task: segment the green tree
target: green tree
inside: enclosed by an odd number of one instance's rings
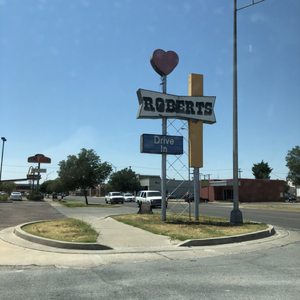
[[[131,192],[138,191],[140,188],[140,183],[137,177],[137,174],[129,168],[126,168],[111,174],[109,182],[108,181],[109,189],[112,190],[124,192]]]
[[[262,160],[260,163],[254,164],[252,168],[252,172],[255,178],[258,179],[270,179],[270,173],[271,173],[273,169],[269,167],[268,163],[266,163]]]
[[[69,155],[67,159],[59,162],[60,169],[58,173],[60,179],[64,187],[69,190],[82,189],[84,193],[86,203],[88,206],[87,191],[88,188],[92,188],[98,184],[104,182],[111,172],[112,168],[110,164],[106,162],[102,163],[99,156],[92,149],[88,150],[83,148],[78,155]]]
[[[63,184],[61,180],[58,178],[57,178],[53,180],[48,180],[42,183],[40,187],[40,190],[41,192],[50,194],[54,192],[61,193],[66,191],[66,189]]]
[[[292,185],[299,186],[300,184],[300,148],[299,146],[295,146],[292,150],[289,150],[287,155],[285,159],[286,159],[286,165],[289,169],[289,172],[287,178],[289,180],[294,184]]]
[[[13,182],[4,182],[0,183],[0,190],[6,192],[8,194],[9,194],[13,191],[16,190],[16,184]]]
[[[45,193],[52,193],[48,191],[48,189],[50,185],[53,180],[46,180],[48,181],[44,181],[40,186],[40,192]]]

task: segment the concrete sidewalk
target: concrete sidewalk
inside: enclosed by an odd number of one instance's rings
[[[63,207],[58,202],[48,201],[49,204],[57,209],[61,213],[67,216],[67,217],[79,219],[91,225],[99,234],[97,241],[99,244],[107,246],[116,250],[120,250],[141,248],[146,249],[163,248],[173,246],[179,243],[179,241],[171,240],[169,237],[155,234],[149,232],[117,221],[110,217],[113,213],[118,214],[115,208],[110,209],[108,208],[103,209],[101,215],[98,211],[97,215],[91,213],[87,214],[80,212],[80,208],[69,208]],[[137,207],[128,212],[137,213]]]
[[[158,261],[188,260],[232,254],[245,253],[264,249],[266,251],[275,247],[280,247],[295,242],[300,241],[300,234],[296,232],[288,232],[284,230],[277,230],[277,234],[264,239],[248,241],[241,243],[225,244],[212,246],[192,247],[178,247],[175,245],[168,245],[168,242],[164,245],[157,247],[150,246],[145,249],[140,243],[136,248],[120,246],[116,244],[117,249],[111,250],[79,250],[61,249],[30,242],[20,238],[13,234],[13,226],[4,230],[0,231],[0,266],[31,266],[29,265],[81,268],[89,268],[103,265],[123,263],[132,263]],[[112,230],[112,226],[108,225],[108,230]]]
[[[154,248],[164,248],[176,245],[180,241],[171,240],[169,237],[155,234],[149,232],[117,221],[109,217],[102,219],[90,220],[86,219],[85,221],[91,224],[100,234],[97,241],[101,244],[105,245],[117,250],[119,249],[134,248],[146,248],[150,250]]]
[[[108,250],[112,250],[116,252],[143,252],[167,250],[178,250],[181,246],[185,247],[215,245],[242,242],[267,237],[274,234],[275,232],[272,226],[265,230],[258,232],[234,236],[206,239],[181,241],[173,240],[169,237],[152,233],[117,221],[108,216],[120,213],[115,207],[108,207],[104,209],[82,208],[69,208],[62,206],[59,202],[47,201],[49,205],[55,208],[61,216],[64,216],[78,219],[90,224],[99,234],[98,238],[96,243],[77,243],[56,241],[31,235],[22,230],[22,225],[14,227],[8,228],[0,232],[0,238],[8,243],[24,247],[31,249],[48,251],[53,252],[61,252],[77,250],[86,251],[99,250],[103,251]],[[136,208],[131,208],[131,213],[136,212]]]
[[[117,252],[122,251],[132,252],[137,251],[155,251],[163,249],[172,249],[176,248],[179,241],[173,240],[166,236],[158,235],[117,221],[108,216],[115,214],[119,214],[117,208],[94,209],[92,208],[68,208],[63,206],[58,202],[54,202],[50,200],[46,200],[46,202],[57,211],[58,216],[63,217],[75,218],[83,221],[91,225],[99,234],[97,241],[97,243],[110,248]],[[37,238],[41,243],[39,241],[35,243],[26,238],[26,233],[22,231],[19,225],[3,229],[0,233],[0,239],[10,244],[30,249],[40,250],[54,252],[66,252],[62,249],[47,246],[47,242],[43,244],[43,239]],[[16,229],[21,230],[22,234],[17,236],[15,233]],[[136,208],[132,208],[128,213],[138,212]],[[22,218],[20,223],[25,223]],[[21,238],[23,234],[24,233],[25,237]],[[38,221],[36,217],[34,221]]]
[[[82,220],[92,225],[100,234],[97,243],[113,248],[110,250],[79,250],[58,248],[52,247],[37,243],[33,243],[14,234],[15,226],[7,228],[0,231],[0,265],[52,265],[68,267],[90,267],[99,265],[129,261],[133,262],[159,260],[188,259],[218,255],[222,255],[228,251],[228,253],[253,250],[263,246],[267,248],[280,244],[284,244],[289,237],[288,233],[284,231],[280,231],[275,235],[264,239],[226,245],[194,247],[178,247],[178,241],[172,241],[169,237],[158,235],[115,221],[108,215],[118,214],[117,208],[93,209],[86,208],[82,209],[66,208],[55,202],[46,201],[60,213],[68,217],[77,218]],[[136,208],[128,208],[129,212],[136,212]]]

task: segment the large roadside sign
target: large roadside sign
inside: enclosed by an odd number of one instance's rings
[[[168,94],[152,91],[141,89],[140,88],[137,92],[139,104],[139,108],[137,118],[148,118],[152,119],[166,117],[166,118],[187,119],[201,120],[204,123],[212,124],[216,122],[214,107],[216,96],[179,96]]]
[[[30,157],[29,156],[27,161],[30,163],[51,163],[51,159],[42,154],[37,154],[35,155]]]
[[[140,143],[141,153],[161,154],[164,153],[170,155],[178,155],[183,154],[183,137],[181,136],[162,135],[148,134],[144,134],[142,135],[141,136]]]

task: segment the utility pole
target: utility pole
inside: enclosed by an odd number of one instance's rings
[[[230,222],[237,225],[239,224],[243,224],[243,217],[242,213],[239,209],[239,187],[238,174],[239,170],[238,163],[238,89],[237,78],[238,80],[237,71],[237,13],[238,11],[265,1],[266,0],[252,0],[251,3],[238,8],[237,5],[237,0],[234,0],[234,8],[233,45],[233,209],[230,216]]]

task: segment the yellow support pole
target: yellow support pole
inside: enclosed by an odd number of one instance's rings
[[[195,169],[193,170],[194,178],[194,205],[195,221],[199,221],[199,203],[201,191],[201,187],[200,168],[203,167],[203,121],[198,121],[188,120],[189,128],[189,166]],[[190,74],[189,77],[188,92],[189,96],[203,96],[203,75],[199,74]]]
[[[188,121],[189,129],[189,167],[194,168],[199,168],[203,167],[203,121],[190,120]],[[188,81],[188,96],[203,96],[203,75],[199,74],[190,74]]]

